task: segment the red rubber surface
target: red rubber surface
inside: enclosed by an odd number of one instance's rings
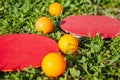
[[[97,33],[98,33],[105,38],[112,38],[118,35],[120,35],[120,21],[114,18],[112,18],[105,16],[71,16],[67,17],[62,20],[61,19],[60,26],[64,31],[74,34],[81,36],[88,37],[90,34],[90,37],[94,37],[96,34]]]
[[[47,54],[51,52],[58,52],[59,50],[56,42],[50,38],[44,36],[31,34],[10,34],[8,35],[0,36],[0,70],[2,71],[6,71],[23,70],[25,68],[30,66],[30,65],[36,68],[37,67],[41,66],[41,64],[43,57]]]

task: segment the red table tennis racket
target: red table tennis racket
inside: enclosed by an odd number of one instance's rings
[[[41,66],[41,64],[43,57],[47,54],[51,52],[58,52],[59,50],[59,49],[56,42],[50,38],[40,35],[30,34],[8,34],[10,35],[6,35],[0,36],[0,71],[11,71],[22,70],[27,67],[32,66],[35,68]]]
[[[61,20],[60,25],[60,26],[64,31],[80,36],[89,37],[87,36],[94,37],[97,33],[101,34],[99,35],[105,38],[112,38],[116,36],[120,35],[120,21],[114,18],[112,18],[105,16],[70,16],[68,17],[67,17]]]

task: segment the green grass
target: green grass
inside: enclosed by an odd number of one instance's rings
[[[38,34],[42,34],[38,32],[37,32],[35,28],[35,22],[39,17],[46,16],[52,19],[54,23],[55,27],[54,31],[51,33],[44,36],[48,36],[52,38],[57,41],[58,41],[61,36],[62,35],[66,33],[60,29],[59,26],[59,21],[65,17],[69,16],[70,15],[104,15],[115,18],[120,19],[120,0],[0,0],[0,35],[8,34],[23,33]],[[35,69],[31,67],[27,68],[23,71],[11,72],[0,72],[0,80],[119,80],[120,78],[120,37],[116,37],[111,39],[104,39],[98,35],[95,36],[97,37],[91,38],[83,38],[85,37],[79,38],[79,47],[78,51],[74,54],[72,55],[68,55],[65,57],[67,61],[67,67],[65,73],[60,76],[53,79],[46,76],[40,68]],[[55,1],[56,1],[62,4],[64,8],[64,11],[62,15],[58,17],[54,17],[49,14],[48,11],[48,6]]]

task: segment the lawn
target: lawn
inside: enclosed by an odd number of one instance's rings
[[[35,28],[35,23],[38,18],[44,16],[51,18],[54,23],[54,28],[55,28],[51,33],[44,35],[52,38],[57,42],[63,34],[67,34],[65,32],[61,30],[59,24],[60,20],[68,16],[73,15],[103,15],[115,18],[120,19],[120,0],[0,0],[0,35],[8,34],[23,33],[36,34],[43,35],[41,32],[37,32]],[[78,39],[79,41],[79,47],[76,53],[74,54],[66,55],[65,58],[67,62],[67,67],[64,73],[60,76],[55,78],[51,78],[47,77],[40,67],[35,69],[36,68],[29,67],[22,71],[10,72],[0,72],[0,80],[119,80],[120,78],[120,37],[116,37],[111,39],[103,39],[105,38],[99,36],[99,34],[95,34],[97,35],[93,38],[87,37],[82,37]],[[54,2],[58,2],[62,4],[64,11],[63,9],[63,14],[57,17],[52,16],[49,14],[48,9],[49,5]]]

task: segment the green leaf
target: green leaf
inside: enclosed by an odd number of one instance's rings
[[[24,5],[22,7],[24,13],[26,13],[29,9],[30,11],[31,5],[31,0],[25,0]]]
[[[80,73],[80,71],[75,69],[74,67],[69,69],[70,71],[70,75],[71,73],[72,77],[79,77]]]
[[[86,59],[87,60],[85,56],[84,57],[83,55],[81,60],[78,60],[80,61],[78,62],[85,63]]]
[[[65,4],[64,2],[64,7],[66,7],[70,6],[71,0],[66,0]]]
[[[35,79],[37,80],[42,80],[42,78],[40,76]]]
[[[112,60],[111,58],[111,61],[107,64],[110,65],[114,63],[114,62],[119,60],[120,56],[120,54],[115,56],[114,56]]]

